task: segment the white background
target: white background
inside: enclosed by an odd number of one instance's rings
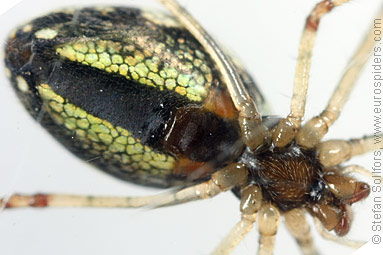
[[[208,254],[239,219],[239,201],[228,192],[213,199],[172,207],[153,210],[93,209],[28,209],[0,212],[0,254],[8,255],[41,254],[93,254]],[[300,35],[307,15],[317,1],[267,1],[251,0],[224,1],[220,0],[183,0],[183,5],[222,43],[238,55],[254,76],[276,114],[283,116],[288,113]],[[1,66],[0,73],[0,195],[13,192],[61,192],[79,194],[122,195],[137,195],[160,192],[119,181],[89,166],[66,151],[29,117],[14,94]],[[382,8],[382,0],[355,0],[335,10],[325,18],[321,24],[314,52],[306,116],[312,116],[322,110],[351,55],[372,21],[378,8]],[[341,116],[326,138],[352,138],[372,133],[372,78],[369,62]],[[15,26],[58,7],[76,6],[78,1],[72,0],[60,1],[34,0],[22,2],[0,17],[0,40],[2,49],[7,35]],[[349,238],[367,240],[371,237],[371,198],[354,206],[355,217]],[[275,254],[296,255],[300,251],[282,223],[277,237]],[[322,239],[313,228],[315,242],[322,254],[349,254],[353,250]],[[254,229],[240,245],[233,254],[256,254],[258,235]],[[129,1],[119,1],[120,5],[128,5],[160,7],[154,0]],[[372,154],[350,161],[368,168],[372,167]],[[370,244],[354,254],[377,254],[379,247]],[[81,1],[82,5],[93,5],[102,3],[102,1]],[[103,1],[110,4],[118,1]]]

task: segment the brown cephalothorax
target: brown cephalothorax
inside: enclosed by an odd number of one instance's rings
[[[338,235],[343,236],[349,231],[352,217],[349,206],[353,203],[357,202],[367,197],[370,191],[369,185],[363,182],[360,182],[353,178],[343,175],[338,168],[326,168],[320,162],[316,150],[303,148],[294,142],[283,148],[274,148],[261,153],[256,154],[250,151],[244,153],[242,160],[250,170],[249,181],[252,185],[257,185],[262,188],[263,194],[263,198],[274,203],[282,211],[289,211],[296,208],[306,208],[312,215],[320,220],[328,231],[334,230]]]

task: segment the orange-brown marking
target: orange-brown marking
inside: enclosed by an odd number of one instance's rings
[[[44,194],[36,194],[32,196],[14,195],[10,197],[5,206],[5,208],[24,207],[40,207],[38,208],[47,207],[49,204],[49,196]],[[1,204],[5,200],[0,200]]]
[[[237,117],[238,116],[238,112],[235,107],[233,102],[231,99],[229,92],[225,89],[221,89],[213,88],[210,92],[204,104],[204,108],[209,111],[215,113],[219,116],[223,118],[233,119]]]
[[[320,20],[321,17],[332,10],[334,7],[334,5],[332,1],[331,0],[327,0],[327,1],[320,2],[320,3],[316,5],[316,6],[306,21],[306,25],[305,29],[307,29],[315,32],[318,28]]]
[[[191,180],[197,179],[206,176],[211,173],[212,173],[213,170],[211,166],[210,166],[205,162],[196,162],[189,159],[185,157],[180,157],[176,162],[173,173],[176,175],[186,177]]]
[[[33,196],[33,199],[31,199],[29,204],[30,204],[31,207],[47,207],[48,205],[48,196],[44,194],[37,194]]]

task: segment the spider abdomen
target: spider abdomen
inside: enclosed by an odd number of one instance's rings
[[[126,180],[151,186],[167,187],[184,183],[185,179],[190,181],[205,177],[220,168],[226,162],[233,162],[243,150],[237,118],[238,113],[213,61],[197,40],[173,18],[164,14],[169,21],[159,20],[150,12],[139,9],[121,7],[105,9],[89,8],[59,11],[34,20],[16,30],[7,41],[5,61],[18,96],[34,118],[41,118],[41,124],[74,154],[98,166],[105,171]],[[259,98],[260,96],[247,74],[242,70],[243,80]]]

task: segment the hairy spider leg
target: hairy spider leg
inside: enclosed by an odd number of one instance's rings
[[[135,208],[148,206],[149,207],[160,207],[184,203],[192,201],[210,198],[215,196],[220,193],[231,189],[235,186],[241,186],[246,182],[248,173],[243,164],[234,163],[216,172],[212,175],[211,179],[205,182],[188,187],[175,192],[165,193],[151,196],[133,197],[116,197],[112,196],[104,197],[73,195],[51,194],[43,194],[27,195],[15,194],[8,198],[1,199],[3,209],[4,208],[35,207],[93,207],[116,208]]]
[[[241,219],[231,230],[228,235],[224,238],[216,248],[213,253],[215,255],[220,255],[229,254],[243,239],[252,229],[254,223],[256,219],[257,213],[261,207],[262,203],[262,192],[261,188],[257,185],[250,185],[241,189],[241,204],[240,202]]]
[[[322,111],[322,113],[308,121],[297,133],[296,140],[301,146],[309,148],[315,147],[322,139],[328,131],[330,127],[337,119],[340,115],[343,107],[347,100],[363,68],[369,57],[376,42],[374,39],[374,27],[371,25],[371,29],[358,49],[352,57],[349,62],[350,63],[342,77],[339,83],[327,105],[326,109]],[[379,19],[383,18],[381,15]]]
[[[264,203],[259,211],[258,220],[258,229],[260,234],[259,238],[258,255],[272,255],[273,253],[275,241],[276,236],[279,225],[280,216],[279,209],[270,203]]]
[[[297,208],[287,212],[283,214],[286,226],[288,230],[293,236],[298,244],[303,254],[304,255],[319,255],[319,254],[314,245],[312,236],[310,232],[310,227],[306,219],[305,214],[305,210]]]
[[[345,175],[352,173],[356,173],[366,177],[372,180],[377,179],[379,179],[381,184],[382,182],[383,184],[383,178],[380,176],[373,175],[373,173],[365,168],[361,166],[357,165],[347,165],[349,166],[345,166],[340,169],[340,172]]]
[[[312,52],[319,24],[322,17],[331,11],[334,7],[339,6],[349,1],[350,0],[324,0],[317,4],[311,12],[307,19],[301,38],[299,48],[299,52],[294,83],[293,93],[291,102],[290,111],[286,118],[282,118],[273,132],[272,137],[273,143],[278,147],[283,147],[290,143],[295,138],[303,120],[304,114],[305,112],[306,98],[308,86]]]
[[[326,167],[336,166],[344,162],[357,155],[359,155],[375,150],[383,148],[382,137],[381,135],[379,136],[369,136],[357,139],[345,140],[330,140],[320,143],[316,146],[319,157],[320,162]]]
[[[357,249],[364,245],[367,242],[360,241],[350,240],[346,238],[342,237],[340,237],[331,233],[326,230],[320,220],[316,218],[314,218],[315,225],[317,230],[321,236],[325,239],[336,242],[337,243],[343,245],[348,246],[352,248]]]

